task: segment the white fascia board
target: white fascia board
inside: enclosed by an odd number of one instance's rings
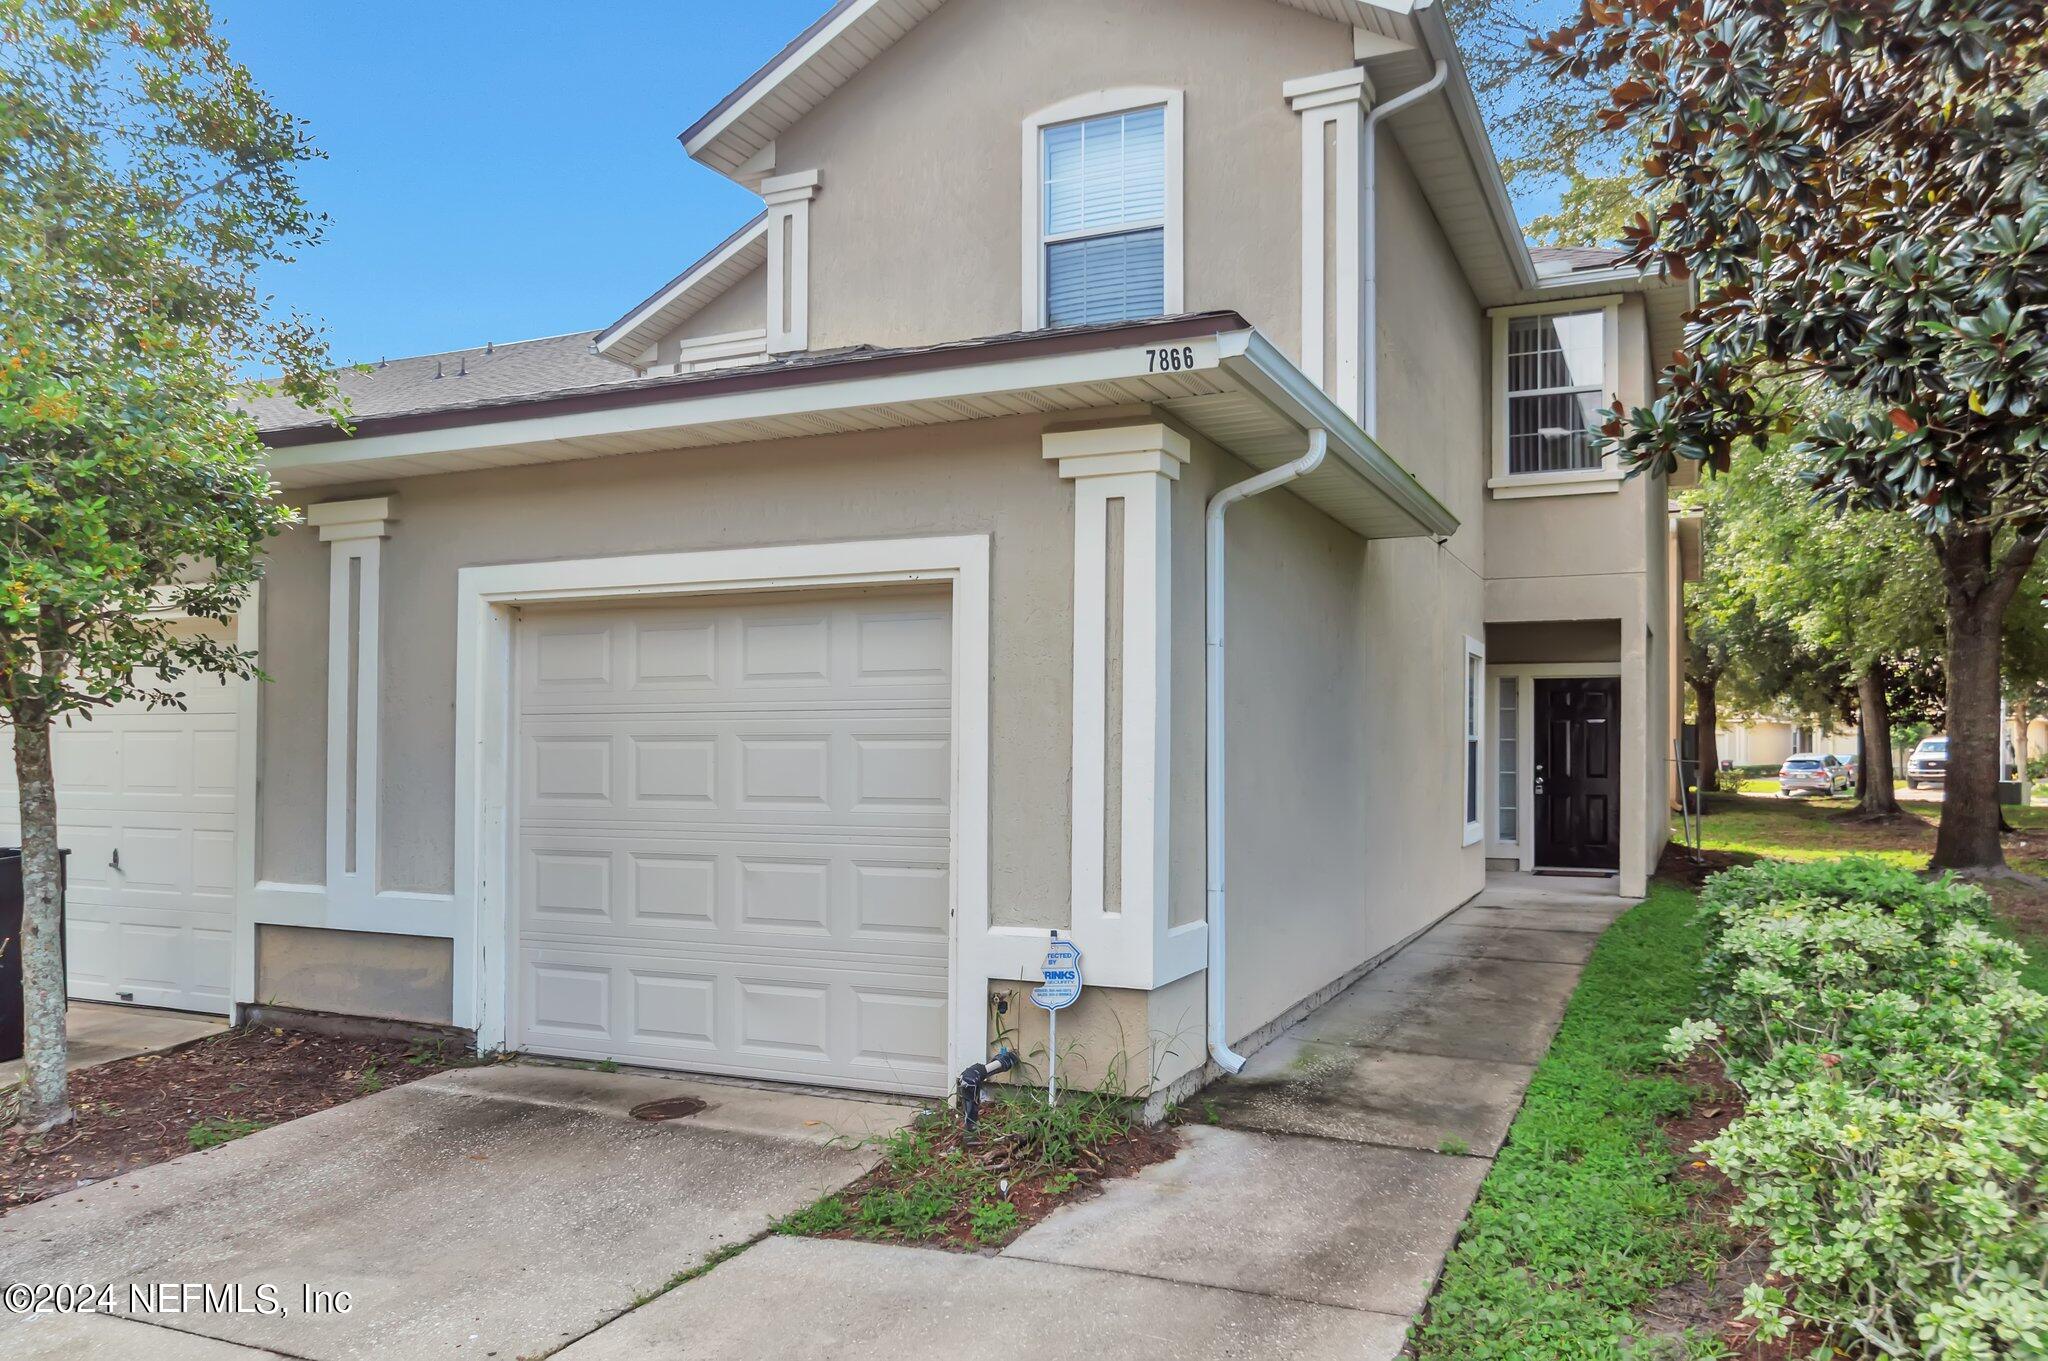
[[[363,436],[273,450],[269,459],[274,470],[367,463],[412,456],[681,429],[720,422],[753,420],[1140,378],[1157,372],[1148,366],[1151,352],[1167,348],[1193,351],[1193,363],[1179,373],[1219,367],[1218,336],[1204,336],[1085,352],[964,363],[956,367],[876,376],[859,375],[700,397],[681,392],[675,399],[554,416],[518,417],[425,431]]]
[[[1456,532],[1461,522],[1324,392],[1256,330],[1228,333],[1218,339],[1225,354],[1222,367],[1302,431],[1320,428],[1328,432],[1330,457],[1353,472],[1408,515],[1420,534],[1445,540]]]
[[[881,0],[864,0],[849,7],[799,48],[787,54],[764,79],[757,81],[746,93],[683,145],[686,153],[694,159],[782,86],[791,75],[839,41],[846,32],[864,20]]]
[[[601,335],[594,344],[597,352],[608,357],[618,350],[625,356],[636,355],[655,339],[639,335],[642,328],[674,303],[702,285],[709,276],[752,247],[764,241],[768,229],[765,213],[748,228],[735,235],[696,266]]]
[[[1423,37],[1425,49],[1432,58],[1446,62],[1451,73],[1442,93],[1474,169],[1521,288],[1534,289],[1539,283],[1517,215],[1502,177],[1453,34],[1437,0],[1418,0],[1411,14]]]

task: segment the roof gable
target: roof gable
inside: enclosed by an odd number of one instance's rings
[[[765,210],[595,336],[593,351],[617,362],[631,364],[648,348],[767,261]]]

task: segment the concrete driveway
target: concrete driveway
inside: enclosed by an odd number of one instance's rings
[[[751,1240],[772,1222],[866,1171],[876,1154],[848,1143],[902,1125],[913,1112],[906,1105],[519,1063],[445,1073],[0,1218],[0,1282],[160,1283],[245,1287],[244,1313],[224,1301],[126,1317],[0,1316],[0,1354],[13,1358],[240,1358],[268,1354],[310,1358],[513,1358],[546,1354],[594,1330],[722,1247]],[[702,1098],[709,1108],[687,1119],[656,1123],[630,1118],[634,1104],[682,1094]],[[305,1313],[305,1288],[349,1292],[348,1312]],[[284,1312],[264,1313],[255,1291],[271,1285]]]

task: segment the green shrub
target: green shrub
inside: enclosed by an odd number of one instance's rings
[[[1842,1081],[1821,1081],[1761,1099],[1723,1134],[1702,1146],[1713,1162],[1746,1193],[1735,1222],[1762,1227],[1776,1244],[1771,1266],[1795,1283],[1790,1291],[1752,1285],[1745,1312],[1765,1320],[1764,1338],[1781,1334],[1786,1310],[1844,1328],[1886,1355],[1953,1358],[2048,1355],[2048,1220],[2043,1158],[2048,1152],[2048,1102],[2039,1086],[2020,1102],[1984,1101],[1966,1109],[1945,1103],[1926,1104],[1863,1092]]]
[[[1872,860],[1796,863],[1766,862],[1716,875],[1702,893],[1707,1015],[1674,1028],[1666,1047],[1677,1058],[1711,1046],[1750,1099],[1748,1111],[1702,1149],[1744,1195],[1735,1219],[1765,1229],[1774,1245],[1771,1267],[1789,1287],[1752,1286],[1745,1310],[1779,1335],[1794,1315],[1840,1331],[1890,1356],[1995,1357],[2048,1354],[2048,1163],[2048,1089],[2040,1075],[2048,1050],[2048,998],[2020,985],[2026,954],[1985,929],[1989,902],[1980,891],[1945,878],[1932,882]]]
[[[1802,863],[1766,862],[1725,872],[1709,881],[1701,897],[1709,946],[1704,969],[1708,1005],[1707,1028],[1680,1027],[1678,1053],[1712,1038],[1735,1080],[1752,1093],[1779,1091],[1824,1076],[1870,1085],[1873,1090],[1926,1100],[2018,1099],[2048,1049],[2048,999],[2018,985],[2025,950],[1986,931],[1989,903],[1982,891],[1947,879],[1931,882],[1880,861],[1851,860]]]

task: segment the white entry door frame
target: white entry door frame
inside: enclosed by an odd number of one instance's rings
[[[470,1021],[484,1050],[502,1048],[508,1039],[516,906],[511,902],[514,756],[514,609],[541,603],[630,601],[741,592],[794,591],[909,583],[948,586],[952,600],[951,915],[948,998],[949,1064],[954,1070],[980,1057],[985,1044],[983,943],[989,939],[989,868],[990,543],[986,535],[970,535],[712,550],[469,567],[458,572],[456,690],[455,874],[457,938],[456,1015]]]

